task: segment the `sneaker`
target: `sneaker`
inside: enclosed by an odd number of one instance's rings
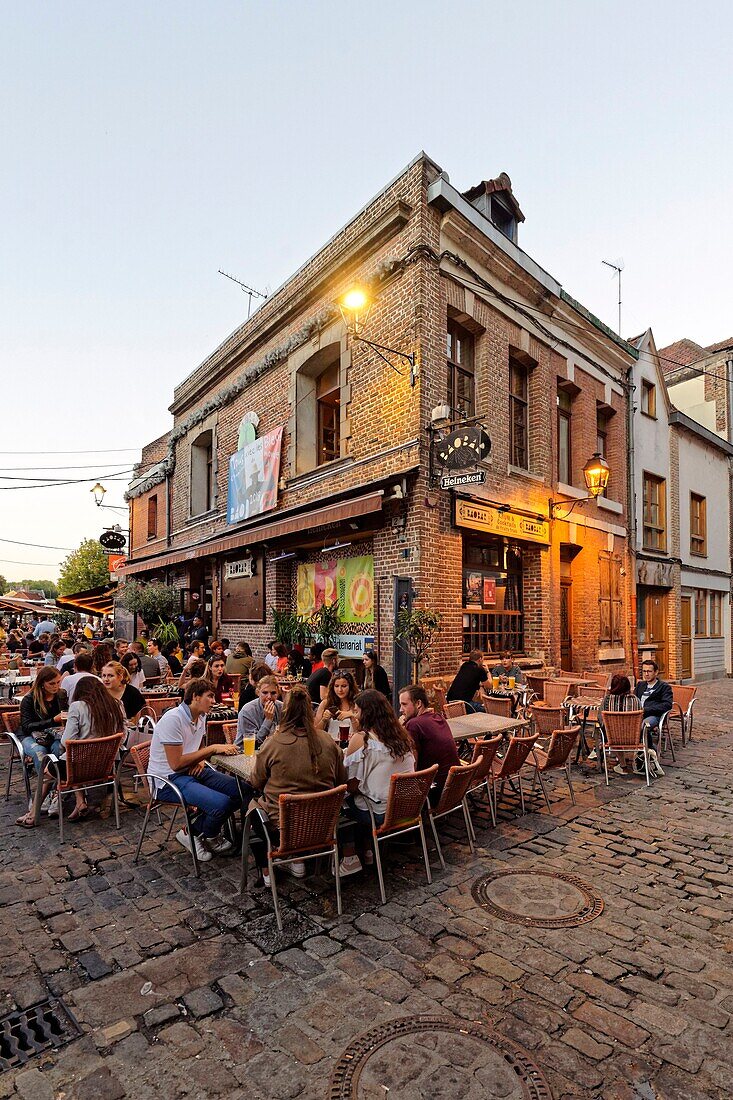
[[[270,875],[264,870],[262,874],[263,885],[268,888],[270,887]]]
[[[364,862],[366,866],[372,866],[374,863],[374,852],[371,850],[367,850],[364,854]]]
[[[625,776],[628,774],[624,768],[621,764],[614,765],[613,772],[617,774]]]
[[[288,870],[290,874],[297,878],[304,878],[306,874],[306,867],[304,862],[298,861],[284,865],[284,868]]]
[[[590,761],[595,761],[598,759],[596,750],[594,748],[588,755],[587,760]]]
[[[221,835],[213,838],[207,838],[206,845],[209,851],[216,855],[223,854],[232,850],[233,846],[232,842]]]
[[[360,858],[356,855],[343,857],[339,865],[339,873],[340,877],[348,876],[362,871],[362,864]]]
[[[48,812],[48,811],[53,799],[56,797],[55,792],[50,791],[42,803],[41,808],[41,812]],[[32,799],[29,805],[29,809],[33,808],[32,807]]]
[[[42,806],[42,811],[45,807],[48,817],[59,817],[59,810],[58,795],[54,793],[49,795]]]
[[[203,862],[210,861],[213,857],[211,852],[206,848],[204,843],[200,837],[193,837],[197,858]],[[191,838],[185,830],[181,829],[176,834],[176,839],[187,851],[191,852]]]

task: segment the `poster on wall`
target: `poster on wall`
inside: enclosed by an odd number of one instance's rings
[[[231,456],[229,462],[227,522],[233,524],[276,508],[283,430],[282,426],[247,444]]]
[[[342,621],[346,623],[374,623],[374,564],[372,554],[346,559],[332,559],[328,561],[298,565],[297,578],[297,613],[302,617],[308,617],[324,603],[328,606],[340,600]]]

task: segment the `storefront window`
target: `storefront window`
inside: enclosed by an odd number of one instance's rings
[[[521,654],[524,650],[524,624],[521,550],[517,547],[508,545],[504,540],[490,539],[483,541],[464,539],[463,582],[463,652],[469,652],[475,648],[495,655],[507,648]]]

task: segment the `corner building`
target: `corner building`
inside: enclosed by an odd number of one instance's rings
[[[464,651],[477,647],[491,654],[509,646],[526,657],[572,670],[630,668],[633,612],[627,542],[629,384],[638,351],[597,320],[517,245],[522,213],[506,174],[461,194],[429,156],[419,155],[175,389],[171,432],[147,446],[128,492],[132,544],[126,577],[163,580],[180,588],[182,611],[202,610],[216,632],[261,647],[273,634],[272,609],[306,612],[324,597],[342,596],[341,652],[352,657],[372,641],[398,685],[409,680],[409,661],[394,640],[399,608],[424,605],[443,614],[443,629],[429,670],[452,673]],[[440,469],[436,454],[450,427],[478,423],[491,437],[491,453],[466,471]],[[367,289],[371,308],[356,340],[337,304],[355,284]],[[612,470],[605,495],[588,501],[582,466],[599,451]],[[440,488],[442,474],[456,474],[452,488]]]

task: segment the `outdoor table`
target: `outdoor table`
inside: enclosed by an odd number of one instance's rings
[[[598,696],[577,696],[571,699],[567,706],[571,719],[574,712],[578,711],[582,712],[580,736],[575,763],[579,762],[581,754],[586,758],[590,752],[586,736],[587,725],[589,713],[592,709],[598,709],[602,703],[603,695],[599,690]]]
[[[459,742],[474,737],[483,737],[500,734],[505,738],[509,733],[529,726],[529,720],[518,718],[506,718],[496,715],[483,712],[475,712],[447,720],[454,739]]]

